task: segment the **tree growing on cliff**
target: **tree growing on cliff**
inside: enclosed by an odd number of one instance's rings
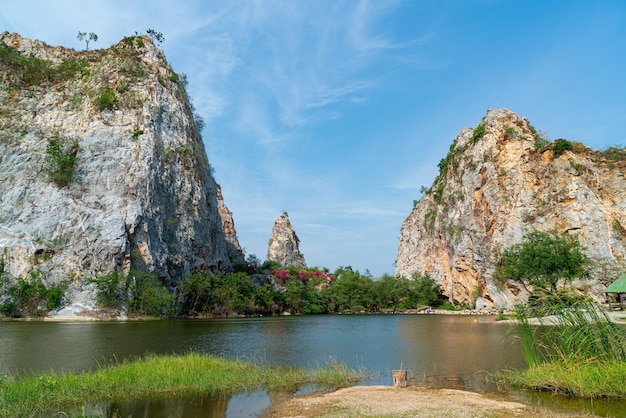
[[[86,43],[86,50],[90,49],[89,48],[89,43],[92,41],[96,43],[98,39],[98,35],[91,31],[88,35],[86,32],[81,32],[79,31],[77,35],[77,39],[80,41],[85,41]]]
[[[527,234],[521,244],[514,245],[503,252],[497,275],[501,280],[511,280],[522,283],[524,287],[531,285],[536,288],[548,289],[555,293],[559,280],[571,281],[576,278],[582,277],[586,272],[585,268],[588,263],[588,259],[584,253],[581,245],[576,236],[566,233],[533,231]]]

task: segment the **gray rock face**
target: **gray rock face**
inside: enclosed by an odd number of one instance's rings
[[[245,262],[244,251],[240,245],[237,237],[233,218],[232,214],[226,205],[225,205],[220,186],[217,184],[216,191],[216,195],[218,210],[220,217],[223,230],[226,238],[229,258],[232,263],[238,263]]]
[[[67,296],[71,303],[91,303],[94,293],[84,279],[117,270],[127,273],[133,269],[153,273],[172,289],[180,278],[199,270],[216,271],[229,268],[232,260],[243,259],[230,213],[223,205],[186,92],[160,50],[146,37],[131,37],[106,50],[79,52],[26,39],[4,32],[0,40],[24,54],[51,61],[54,66],[67,59],[82,63],[83,70],[28,85],[19,69],[4,65],[0,72],[0,256],[10,277],[24,276],[28,271],[41,270],[48,285],[72,279]],[[77,143],[77,158],[70,183],[60,188],[44,170],[50,139]]]
[[[276,220],[272,231],[272,235],[269,240],[268,251],[266,258],[266,262],[271,261],[277,262],[281,266],[287,266],[306,267],[306,263],[304,257],[300,252],[299,247],[299,239],[287,216],[282,215]]]
[[[402,224],[398,249],[395,274],[410,277],[413,272],[428,272],[442,287],[445,293],[452,301],[472,304],[478,301],[481,308],[508,307],[528,296],[523,289],[509,282],[502,290],[495,285],[493,278],[497,253],[522,241],[524,234],[531,231],[567,231],[578,236],[593,264],[588,281],[573,283],[580,288],[598,294],[604,289],[603,280],[610,280],[626,268],[626,183],[623,178],[626,161],[610,161],[598,152],[574,142],[574,149],[556,156],[550,145],[536,149],[534,130],[526,119],[506,109],[491,109],[482,120],[485,130],[483,138],[473,139],[474,131],[466,128],[457,136],[439,177]]]

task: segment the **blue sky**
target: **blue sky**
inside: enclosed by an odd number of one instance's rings
[[[0,29],[79,50],[84,45],[75,38],[78,31],[97,33],[100,39],[91,48],[107,48],[125,36],[151,29],[164,33],[165,41],[161,46],[175,71],[188,74],[190,96],[206,124],[203,134],[208,156],[236,224],[239,239],[246,252],[264,260],[273,222],[285,209],[301,240],[301,249],[309,266],[330,267],[349,266],[377,277],[393,271],[401,225],[419,194],[420,185],[432,185],[439,162],[460,130],[478,124],[489,108],[506,107],[528,118],[537,129],[545,131],[550,139],[563,138],[581,141],[596,149],[626,144],[626,1],[496,0],[361,1],[353,0],[217,1],[99,0],[1,0]]]

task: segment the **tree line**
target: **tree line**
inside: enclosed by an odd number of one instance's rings
[[[116,309],[122,309],[131,314],[156,316],[212,317],[267,315],[277,315],[287,312],[293,314],[313,314],[394,311],[417,308],[421,306],[436,306],[443,303],[439,285],[427,275],[416,274],[410,279],[385,275],[377,281],[369,273],[363,274],[351,267],[340,267],[331,274],[328,269],[285,267],[280,267],[274,263],[267,263],[261,266],[253,265],[240,266],[233,272],[225,274],[198,272],[179,282],[174,292],[169,291],[152,275],[133,272],[127,276],[115,273],[91,280],[97,290],[97,301],[101,306]]]
[[[253,255],[247,262],[236,266],[232,272],[223,274],[197,272],[176,283],[174,287],[168,286],[151,273],[132,271],[127,275],[117,272],[86,280],[96,289],[96,300],[99,306],[130,315],[144,315],[158,317],[219,317],[239,315],[273,315],[288,312],[294,314],[309,314],[395,311],[430,306],[438,306],[448,302],[442,297],[440,287],[428,274],[414,273],[410,279],[387,275],[375,280],[367,271],[364,275],[351,267],[340,267],[331,274],[329,269],[285,267],[272,263],[261,264]],[[587,267],[590,262],[576,236],[565,233],[535,231],[526,234],[522,243],[511,246],[497,256],[494,277],[495,283],[502,287],[509,281],[520,283],[529,293],[529,303],[542,305],[556,298],[561,304],[574,304],[583,296],[566,287],[558,288],[559,283],[566,284],[576,278],[585,277]],[[32,272],[26,277],[10,281],[0,261],[0,314],[11,317],[30,316],[41,316],[62,306],[66,287],[63,283],[48,287],[43,283],[41,272]]]

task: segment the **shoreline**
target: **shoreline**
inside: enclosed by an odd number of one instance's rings
[[[352,386],[329,392],[294,397],[266,409],[259,417],[264,418],[305,418],[322,416],[330,418],[346,418],[355,416],[414,417],[490,417],[502,418],[511,416],[524,417],[548,416],[553,417],[570,417],[572,414],[555,411],[549,408],[536,406],[508,399],[504,396],[480,393],[456,389],[438,389],[416,386],[399,387],[389,386]],[[579,417],[595,417],[595,415],[582,413],[575,414]]]
[[[30,321],[53,322],[127,322],[151,321],[167,319],[229,319],[263,317],[259,316],[204,317],[202,318],[194,317],[164,318],[144,316],[127,316],[123,314],[112,314],[104,310],[95,309],[95,310],[78,312],[74,315],[48,315],[40,317],[12,318],[0,317],[0,321],[7,321],[26,322]],[[488,317],[494,317],[493,323],[515,324],[516,320],[511,318],[498,320],[494,319],[499,315],[512,316],[513,312],[489,310],[464,310],[454,311],[450,310],[433,308],[430,312],[426,312],[422,309],[413,309],[404,311],[392,312],[368,312],[346,313],[318,314],[321,315],[353,315],[357,316],[368,315],[442,315]],[[558,323],[557,316],[552,315],[540,318],[529,318],[530,325],[549,325]],[[626,324],[626,310],[622,311],[604,311],[613,322],[620,324]],[[290,315],[276,315],[271,317],[292,316]]]

